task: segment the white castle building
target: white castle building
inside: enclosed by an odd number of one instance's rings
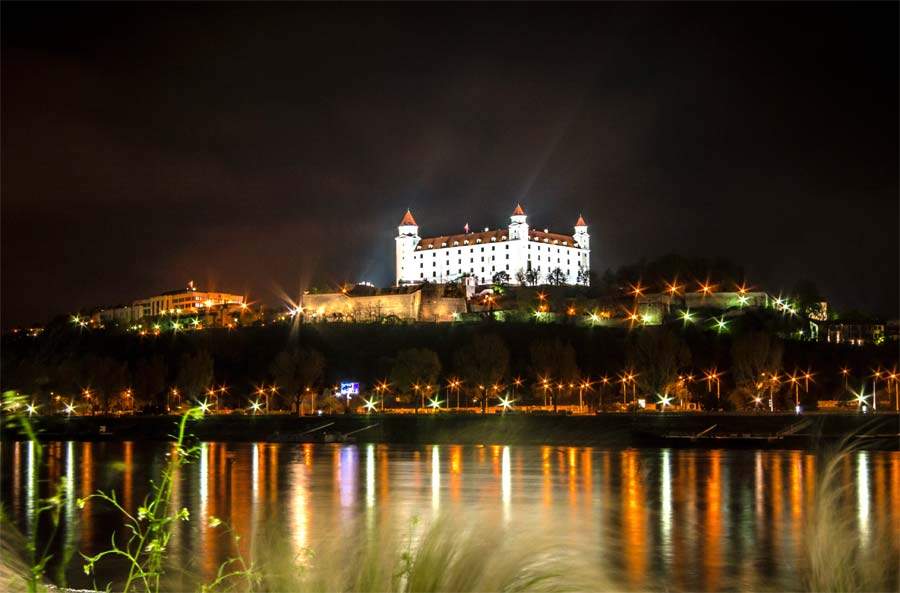
[[[517,205],[510,218],[509,227],[500,229],[424,238],[419,237],[418,226],[409,209],[401,220],[396,239],[396,284],[400,285],[426,282],[439,283],[454,281],[465,275],[473,277],[478,284],[491,283],[498,272],[507,272],[510,284],[520,284],[524,281],[533,284],[554,283],[587,285],[590,262],[590,244],[586,221],[579,215],[572,235],[530,229],[522,205]]]

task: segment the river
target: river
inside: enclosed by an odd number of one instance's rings
[[[794,590],[803,587],[805,530],[819,487],[822,458],[803,451],[640,449],[611,450],[579,447],[489,446],[298,445],[203,442],[198,459],[178,473],[173,503],[188,508],[192,520],[178,523],[170,547],[176,567],[204,580],[210,578],[223,560],[237,552],[265,561],[266,544],[290,559],[305,550],[352,548],[361,534],[415,533],[440,516],[489,522],[506,541],[527,546],[553,541],[603,567],[616,589],[695,590]],[[108,547],[111,533],[122,521],[109,505],[94,498],[80,509],[76,499],[99,489],[114,490],[125,508],[133,512],[147,493],[150,477],[159,474],[171,445],[162,442],[46,443],[44,467],[36,469],[34,445],[26,442],[2,443],[2,499],[4,509],[23,532],[28,533],[27,518],[52,485],[68,477],[75,489],[65,497],[49,575],[73,586],[91,586],[76,551],[91,555]],[[840,459],[834,491],[848,515],[850,532],[866,554],[897,566],[900,537],[900,452],[855,451]],[[220,527],[210,526],[215,516],[241,536],[235,545]],[[121,565],[98,569],[100,585],[106,576],[121,576]],[[73,558],[66,569],[60,565],[67,552]],[[29,485],[39,471],[39,492]]]

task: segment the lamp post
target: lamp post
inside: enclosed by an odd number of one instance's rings
[[[583,395],[583,391],[590,388],[590,382],[584,379],[579,385],[579,408],[582,413],[584,412]]]

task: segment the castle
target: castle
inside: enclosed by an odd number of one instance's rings
[[[441,236],[421,238],[418,233],[418,225],[408,209],[400,222],[396,244],[396,285],[401,285],[428,282],[442,284],[467,276],[474,278],[477,284],[492,283],[505,272],[504,282],[511,284],[550,284],[587,285],[590,262],[590,242],[587,225],[581,215],[576,222],[573,235],[569,235],[530,229],[524,209],[518,204],[510,217],[510,224],[505,228]]]

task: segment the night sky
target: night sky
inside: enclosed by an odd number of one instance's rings
[[[674,251],[688,255],[728,257],[746,266],[751,283],[777,293],[804,277],[815,281],[835,308],[856,308],[896,318],[898,298],[898,4],[507,5],[56,5],[2,3],[2,322],[6,328],[91,306],[124,303],[187,284],[246,293],[251,299],[276,304],[281,290],[295,297],[307,285],[352,281],[393,282],[395,226],[410,206],[424,235],[504,225],[517,201],[524,203],[532,226],[570,233],[580,212],[590,225],[593,269],[597,271]]]

